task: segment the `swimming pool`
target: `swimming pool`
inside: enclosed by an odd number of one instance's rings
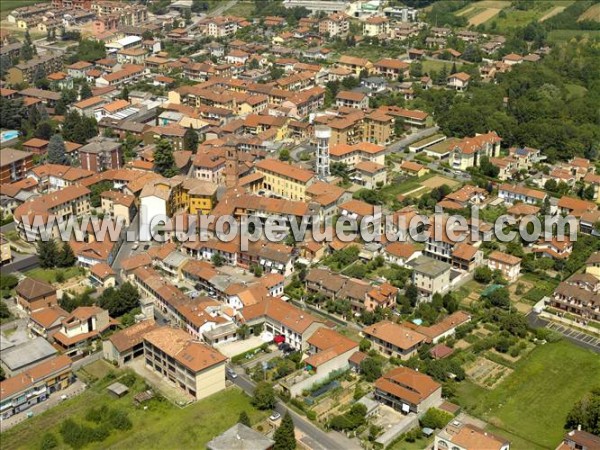
[[[19,137],[20,133],[19,131],[15,130],[8,130],[0,133],[0,143],[4,143],[10,141]]]

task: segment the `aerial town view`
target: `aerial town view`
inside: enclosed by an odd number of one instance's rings
[[[416,450],[600,450],[600,0],[0,0],[0,449]]]

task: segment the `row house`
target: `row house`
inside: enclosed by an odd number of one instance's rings
[[[398,80],[400,78],[407,78],[409,74],[409,69],[410,65],[403,61],[397,59],[387,58],[383,58],[373,64],[373,73],[376,75],[383,76],[394,80]]]
[[[96,79],[96,87],[118,86],[136,81],[144,75],[145,69],[142,65],[124,64],[122,69],[102,76]]]
[[[498,189],[498,197],[506,203],[510,205],[520,202],[531,205],[535,205],[539,203],[543,203],[547,196],[545,192],[514,184],[502,183]]]
[[[59,72],[63,66],[63,55],[59,53],[46,53],[41,56],[34,56],[31,60],[17,64],[9,69],[8,70],[6,76],[6,82],[13,85],[25,82],[32,84],[37,74],[42,74],[46,76],[52,73]]]
[[[580,287],[581,283],[575,283],[570,279],[566,281],[562,282],[558,285],[549,301],[550,306],[574,315],[586,321],[589,320],[600,322],[600,293],[597,289],[599,282],[594,276],[596,291],[587,287]]]

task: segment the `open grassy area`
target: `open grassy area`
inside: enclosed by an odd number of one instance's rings
[[[553,43],[558,43],[567,42],[574,38],[600,38],[600,30],[553,30],[548,33],[548,40]]]
[[[252,18],[254,15],[255,6],[254,8],[254,2],[240,1],[226,11],[227,16],[228,15],[248,18]]]
[[[432,71],[439,72],[445,66],[448,72],[452,69],[454,63],[453,61],[435,60],[424,60],[422,62],[423,70],[422,68],[423,73],[431,74]],[[459,71],[463,64],[456,62],[456,67]]]
[[[0,3],[0,12],[2,17],[6,16],[13,10],[17,8],[25,6],[29,6],[38,3],[44,3],[50,0],[2,0]]]
[[[566,341],[537,347],[527,356],[515,364],[515,371],[493,390],[484,389],[468,381],[459,384],[457,392],[460,404],[470,413],[488,421],[501,433],[517,436],[522,442],[528,442],[527,446],[512,446],[516,449],[554,448],[564,434],[563,426],[567,414],[575,402],[591,389],[600,385],[596,376],[600,371],[600,359],[597,354],[574,345]]]
[[[512,28],[524,26],[533,21],[538,21],[543,19],[547,19],[553,15],[561,11],[559,8],[565,8],[574,2],[574,0],[548,0],[544,1],[535,2],[531,8],[527,10],[521,10],[514,8],[505,8],[491,19],[486,21],[485,25],[489,28],[492,22],[496,23],[495,31],[502,32]]]
[[[39,448],[41,437],[46,430],[57,436],[62,448],[64,444],[59,433],[60,424],[69,417],[79,424],[85,422],[85,416],[90,408],[104,405],[126,411],[134,427],[126,431],[113,430],[106,440],[89,444],[86,448],[96,449],[107,448],[123,449],[138,448],[205,448],[207,442],[236,423],[241,411],[246,411],[254,424],[264,418],[268,413],[255,410],[250,403],[250,398],[237,388],[229,388],[182,409],[164,400],[154,399],[145,403],[147,410],[133,405],[133,396],[144,388],[142,380],[138,380],[129,393],[120,399],[116,399],[108,394],[104,388],[115,380],[103,380],[82,394],[58,405],[45,413],[30,419],[2,434],[2,449]]]
[[[64,279],[64,281],[82,274],[82,269],[79,267],[71,267],[69,268],[62,268],[50,269],[36,268],[26,272],[26,275],[32,278],[50,283],[54,283],[57,282],[57,275],[62,272]]]
[[[397,195],[406,193],[421,187],[421,183],[426,180],[436,175],[431,172],[419,178],[415,177],[410,178],[403,182],[399,183],[389,184],[383,187],[381,190],[382,193],[389,202],[396,198]]]

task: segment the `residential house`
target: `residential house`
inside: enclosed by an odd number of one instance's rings
[[[394,357],[403,360],[407,360],[416,355],[419,347],[425,342],[426,336],[409,328],[403,326],[389,321],[382,321],[364,328],[361,334],[372,343],[374,349],[387,357]]]
[[[514,282],[517,280],[520,273],[521,265],[521,258],[499,251],[493,251],[488,257],[488,266],[492,271],[498,270],[501,272],[503,277],[510,283]]]
[[[469,423],[464,423],[457,420],[453,420],[448,424],[435,435],[433,446],[433,450],[444,450],[448,449],[465,450],[510,450],[510,443],[507,439]]]
[[[32,278],[26,277],[18,284],[15,290],[16,294],[16,300],[17,306],[29,313],[36,311],[43,308],[52,307],[57,305],[56,289],[51,284],[38,280]]]
[[[414,413],[420,415],[424,414],[429,408],[437,406],[442,403],[442,386],[426,374],[416,371],[407,367],[397,367],[387,372],[375,382],[375,399],[405,414]]]
[[[489,132],[484,134],[477,134],[473,137],[467,137],[457,142],[453,147],[450,159],[451,166],[456,169],[465,170],[470,167],[476,167],[480,165],[481,158],[485,156],[489,158],[496,157],[500,151],[500,144],[502,140],[495,132]]]
[[[436,293],[443,294],[449,290],[450,286],[450,273],[451,265],[446,262],[438,260],[425,256],[420,256],[409,263],[413,268],[413,274],[412,281],[419,291],[422,296],[429,297]]]
[[[62,349],[65,354],[72,355],[78,354],[82,352],[83,347],[87,345],[94,340],[99,338],[106,331],[111,327],[111,320],[107,310],[94,306],[79,306],[69,316],[62,320],[61,328],[53,336],[55,341]]]

